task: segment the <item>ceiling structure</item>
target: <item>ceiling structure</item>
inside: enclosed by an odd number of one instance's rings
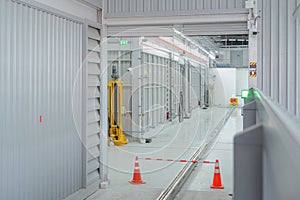
[[[213,54],[217,54],[221,48],[248,48],[248,35],[221,35],[219,36],[196,36],[190,37],[190,38],[204,48],[204,49]]]

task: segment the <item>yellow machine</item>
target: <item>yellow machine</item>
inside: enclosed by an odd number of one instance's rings
[[[113,79],[108,82],[109,102],[108,106],[109,124],[110,126],[109,131],[109,135],[113,140],[115,145],[120,146],[127,144],[128,142],[123,132],[122,115],[122,106],[123,102],[122,95],[123,82],[119,81],[116,68],[117,67],[113,66],[112,73],[112,78]]]

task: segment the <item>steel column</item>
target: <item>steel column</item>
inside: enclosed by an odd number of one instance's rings
[[[100,159],[100,176],[101,182],[100,187],[106,187],[108,183],[108,169],[107,165],[108,159],[107,151],[108,145],[108,108],[108,94],[107,87],[108,79],[107,70],[108,66],[107,53],[107,28],[105,25],[102,27],[101,40],[101,58],[100,75],[101,73],[100,80],[100,100],[101,98],[100,105]]]

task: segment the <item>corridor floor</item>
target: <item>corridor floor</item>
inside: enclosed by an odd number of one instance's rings
[[[135,156],[156,158],[173,159],[189,159],[194,152],[201,144],[209,132],[215,128],[218,123],[225,115],[229,108],[210,108],[205,110],[201,109],[194,110],[191,118],[187,119],[180,123],[176,119],[172,122],[165,123],[161,128],[154,136],[151,143],[144,144],[132,142],[122,147],[110,146],[108,152],[108,174],[110,182],[106,189],[101,189],[90,197],[87,200],[118,199],[156,199],[162,191],[186,163],[175,162],[153,161],[139,160],[140,169],[143,181],[148,183],[141,185],[133,185],[128,182],[132,177],[134,166]],[[232,155],[233,145],[232,143],[234,134],[242,129],[242,118],[240,114],[240,110],[238,107],[231,115],[224,128],[222,129],[216,144],[209,153],[206,159],[211,160],[219,159],[222,174],[222,178],[225,189],[221,191],[211,190],[209,186],[212,182],[214,165],[210,165],[198,164],[188,181],[185,184],[182,190],[178,195],[178,199],[198,199],[199,195],[211,200],[231,197],[227,194],[232,194],[233,166]]]

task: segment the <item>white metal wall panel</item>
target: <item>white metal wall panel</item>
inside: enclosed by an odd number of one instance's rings
[[[285,66],[287,63],[287,39],[286,41],[287,35],[287,26],[286,17],[279,17],[279,62],[279,66]],[[279,67],[279,88],[280,86],[279,93],[279,103],[285,107],[287,107],[287,89],[286,91],[287,85],[287,71],[285,67]],[[279,1],[279,16],[286,16],[287,14],[287,3],[284,1]]]
[[[298,35],[296,27],[297,25],[297,19],[295,15],[298,2],[297,0],[279,1],[281,0],[264,0],[263,2],[258,4],[260,10],[262,10],[262,19],[257,21],[261,24],[261,31],[259,32],[261,39],[259,60],[259,64],[261,61],[262,68],[258,70],[262,75],[261,88],[265,94],[273,99],[294,114],[297,114],[297,105],[299,101],[297,98],[297,81],[299,78],[296,70],[299,68],[299,63],[297,63],[297,39]]]
[[[262,65],[260,73],[262,73],[262,89],[264,94],[283,106],[290,114],[295,115],[299,118],[299,103],[300,99],[299,94],[299,67],[300,69],[299,60],[299,0],[290,0],[286,1],[274,0],[263,0],[259,8],[262,12],[261,25],[261,30],[257,33],[262,34],[261,43],[261,53],[258,57]],[[282,177],[274,176],[274,172],[267,170],[271,167],[277,165],[277,157],[281,152],[274,154],[266,152],[268,161],[264,167],[263,199],[280,199],[296,194],[285,189],[286,181],[281,181]],[[282,141],[282,138],[286,138],[286,132],[281,132],[280,137],[276,138],[276,134],[276,131],[273,131],[274,127],[272,125],[275,120],[266,122],[264,125],[268,133],[265,135],[270,135],[275,136],[272,140],[265,140],[272,142],[268,144],[272,147],[279,146],[274,144],[275,140]],[[287,150],[293,153],[290,145],[286,144]],[[263,110],[261,114],[268,116]],[[275,152],[272,148],[270,152]]]
[[[270,50],[271,56],[271,83],[271,87],[270,94],[274,100],[279,101],[278,93],[279,89],[279,56],[280,58],[279,51],[279,33],[279,13],[279,0],[278,2],[274,1],[271,1],[271,28],[271,40],[274,40],[278,42],[271,42]]]
[[[163,13],[178,13],[182,12],[184,13],[194,11],[222,10],[231,9],[241,9],[245,7],[245,0],[105,0],[106,6],[106,10],[105,17],[110,17],[134,15],[141,15],[145,16],[154,15],[160,15]]]
[[[142,66],[143,78],[143,83],[141,87],[143,98],[143,104],[142,108],[143,110],[141,118],[142,118],[144,131],[148,131],[150,128],[154,128],[162,124],[165,120],[167,103],[166,98],[168,90],[167,89],[167,81],[168,81],[166,76],[167,72],[168,62],[166,58],[161,57],[147,53],[143,53],[142,58],[143,58],[142,62]],[[131,106],[136,106],[135,104]]]
[[[192,109],[198,106],[198,100],[202,99],[201,98],[200,96],[201,88],[201,69],[200,67],[198,68],[192,66],[191,71],[191,103],[191,107]]]
[[[200,100],[201,108],[205,103],[205,94],[207,83],[208,83],[207,80],[206,74],[207,68],[206,68],[202,66],[201,67],[200,73],[201,71],[200,78]]]
[[[297,29],[296,36],[297,45],[296,50],[296,55],[298,55],[296,59],[296,66],[297,72],[296,77],[297,75],[296,92],[296,103],[297,101],[296,110],[296,114],[300,119],[300,68],[300,47],[300,0],[298,0],[297,3],[298,6],[295,12],[294,11],[294,16],[296,20],[296,31]]]
[[[234,95],[239,96],[241,95],[241,91],[247,89],[249,87],[247,76],[248,78],[248,72],[249,74],[248,68],[236,68],[236,94]]]
[[[170,76],[171,80],[170,90],[171,94],[172,97],[170,98],[172,99],[171,104],[172,104],[171,115],[172,118],[176,117],[179,113],[180,94],[181,91],[183,91],[183,86],[184,76],[182,75],[181,66],[177,63],[179,62],[172,61]]]
[[[73,20],[69,17],[65,17],[35,6],[31,6],[20,1],[0,0],[0,84],[0,128],[1,132],[0,149],[0,199],[15,200],[38,200],[43,199],[47,200],[62,199],[79,190],[82,186],[82,149],[80,137],[82,120],[81,115],[81,92],[80,73],[82,42],[82,22]]]
[[[173,36],[172,32],[174,25],[182,32],[186,35],[208,35],[231,34],[247,34],[248,32],[247,25],[248,11],[245,7],[245,0],[105,0],[103,12],[104,14],[104,23],[108,25],[108,36],[115,36]]]

